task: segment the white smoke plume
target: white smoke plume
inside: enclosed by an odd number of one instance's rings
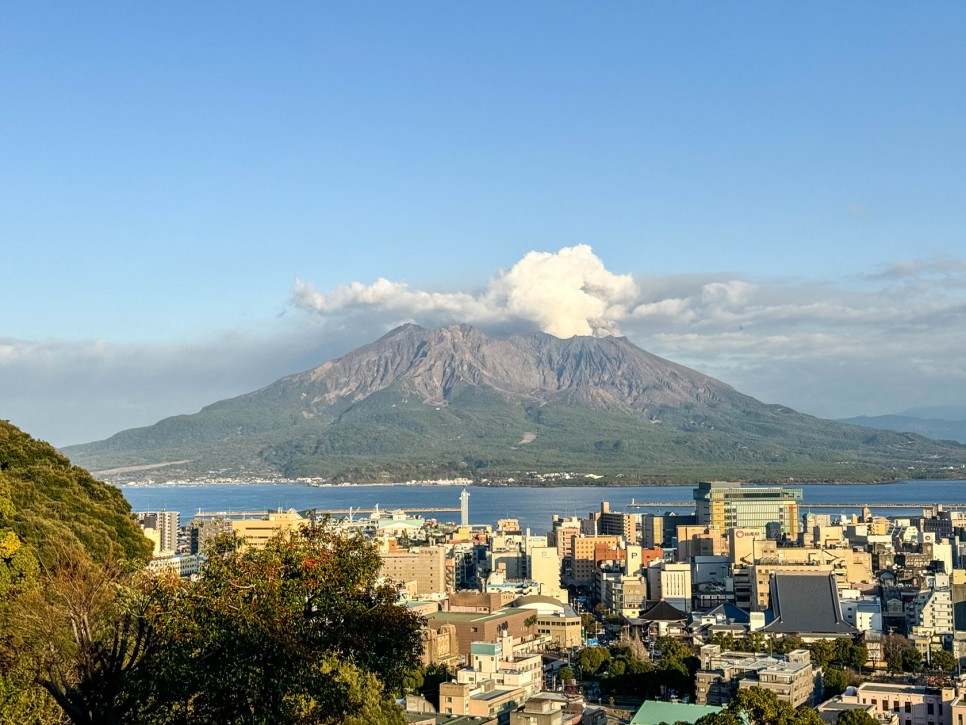
[[[355,283],[338,287],[326,293],[320,293],[309,283],[297,282],[292,296],[298,306],[327,316],[355,311],[385,312],[412,318],[427,317],[435,321],[442,319],[476,324],[515,321],[533,322],[543,331],[561,338],[583,335],[605,336],[619,333],[619,321],[627,316],[638,295],[638,289],[631,275],[619,275],[609,272],[587,244],[563,248],[556,252],[530,252],[508,270],[497,274],[482,292],[474,294],[464,292],[434,293],[410,289],[408,285],[381,279],[370,285]]]

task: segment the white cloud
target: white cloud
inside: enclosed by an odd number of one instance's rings
[[[295,305],[327,317],[339,314],[381,313],[412,318],[427,317],[433,323],[443,320],[479,324],[520,321],[535,323],[538,329],[563,338],[579,335],[606,335],[619,333],[619,321],[625,317],[638,292],[632,276],[610,273],[588,245],[577,245],[552,253],[531,251],[508,270],[499,272],[480,293],[458,292],[444,293],[413,290],[408,285],[381,278],[369,285],[356,282],[320,294],[311,283],[297,282],[293,292]]]
[[[192,412],[217,400],[253,390],[287,374],[310,368],[375,338],[397,324],[409,321],[428,326],[467,321],[491,332],[542,330],[558,336],[624,334],[644,349],[715,376],[749,395],[825,417],[888,413],[920,405],[966,403],[966,260],[944,257],[897,262],[878,272],[836,280],[766,279],[716,274],[651,277],[612,273],[586,244],[550,252],[530,252],[504,271],[497,272],[482,290],[426,291],[383,278],[371,284],[356,282],[319,293],[310,283],[298,282],[292,294],[295,306],[311,314],[287,316],[256,332],[213,334],[208,341],[136,346],[98,342],[40,341],[0,339],[0,416],[59,445],[98,439],[128,427],[150,424],[167,415]]]

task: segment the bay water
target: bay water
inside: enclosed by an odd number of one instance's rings
[[[402,508],[459,507],[462,487],[434,485],[354,485],[315,487],[300,483],[256,483],[250,484],[157,485],[153,486],[127,485],[120,487],[135,511],[178,510],[184,526],[197,511],[261,511],[293,508],[297,510],[328,510],[378,507],[384,510]],[[590,511],[599,510],[602,501],[609,501],[611,510],[639,513],[691,512],[693,505],[649,508],[627,507],[633,502],[684,503],[692,501],[694,487],[687,486],[598,487],[590,486],[518,487],[495,487],[469,486],[469,508],[471,524],[495,524],[500,518],[514,518],[537,534],[550,529],[553,514],[586,517]],[[835,504],[832,508],[814,508],[815,513],[844,514],[857,513],[862,505],[868,505],[876,515],[913,516],[921,513],[915,508],[892,508],[887,504],[966,504],[966,481],[909,480],[882,484],[809,484],[788,486],[803,489],[802,512],[810,510],[810,503]],[[434,513],[426,512],[419,515],[443,521],[459,521],[459,511]]]

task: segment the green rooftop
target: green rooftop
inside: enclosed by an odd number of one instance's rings
[[[723,708],[717,706],[703,705],[675,702],[653,701],[649,700],[644,702],[630,722],[633,725],[659,725],[663,723],[694,723],[700,718],[706,715],[719,713]]]

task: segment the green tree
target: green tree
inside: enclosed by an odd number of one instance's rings
[[[836,721],[837,725],[879,725],[879,722],[865,711],[861,709],[849,709],[840,713]]]
[[[420,694],[439,709],[439,688],[441,683],[450,681],[451,677],[451,673],[446,665],[437,663],[429,665],[423,669],[422,676],[423,682],[419,689]]]
[[[610,653],[607,648],[598,646],[585,647],[578,655],[578,663],[584,674],[590,675],[598,673],[602,668],[606,662],[610,661]]]
[[[727,707],[721,713],[705,716],[695,721],[699,725],[771,725],[821,725],[822,721],[815,710],[807,707],[793,708],[789,703],[778,700],[774,692],[756,687],[741,689],[730,699]]]
[[[559,670],[558,675],[558,683],[565,684],[574,680],[575,676],[574,670],[568,666],[564,666]]]
[[[538,617],[536,613],[534,613],[526,618],[524,621],[524,625],[532,636],[533,629],[537,623]]]
[[[917,672],[922,668],[923,662],[923,655],[914,647],[909,647],[901,651],[900,656],[901,670],[907,672]]]
[[[811,656],[812,664],[817,667],[826,668],[836,656],[837,648],[834,641],[826,640],[818,640],[812,644],[811,651]]]
[[[730,632],[719,631],[714,633],[709,643],[720,646],[723,651],[736,651],[736,637]]]
[[[944,650],[939,650],[930,653],[930,668],[947,672],[951,671],[956,667],[958,663],[955,657],[951,652]]]
[[[270,716],[273,723],[349,722],[369,711],[381,713],[372,722],[396,723],[401,717],[391,699],[414,669],[419,648],[419,618],[396,604],[396,592],[388,586],[376,586],[381,560],[374,546],[358,536],[346,536],[325,522],[273,540],[263,549],[242,549],[232,537],[224,537],[211,548],[203,577],[196,583],[160,579],[164,605],[155,618],[163,653],[146,672],[154,697],[165,702],[166,710],[178,718],[195,722],[248,722]]]
[[[796,635],[787,635],[778,641],[774,651],[784,654],[805,647],[804,639]]]
[[[823,682],[824,694],[827,699],[843,693],[849,684],[849,679],[847,674],[844,670],[834,667],[829,667],[824,671],[823,678]]]

